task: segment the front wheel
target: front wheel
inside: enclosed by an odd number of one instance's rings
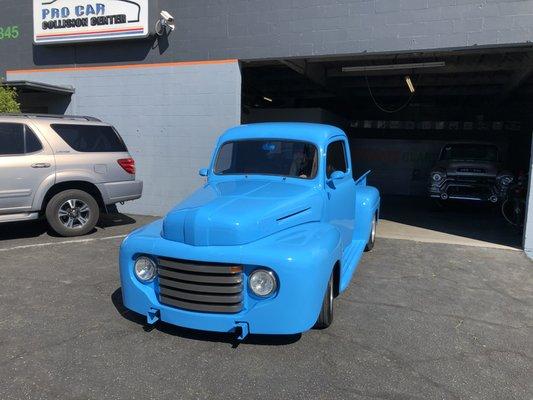
[[[99,209],[98,204],[94,198],[86,192],[79,190],[71,189],[73,190],[66,190],[55,195],[48,203],[46,209],[46,218],[51,228],[58,234],[65,237],[69,237],[85,235],[93,229],[98,221],[99,217]]]
[[[333,320],[333,313],[334,291],[333,274],[332,274],[328,283],[327,289],[324,297],[322,307],[318,318],[316,323],[314,327],[317,329],[323,329],[328,328],[331,324]]]
[[[520,228],[523,226],[525,217],[525,201],[518,199],[506,199],[502,204],[501,211],[503,215],[507,222],[516,227]]]
[[[371,251],[374,247],[376,238],[377,220],[377,214],[375,214],[372,221],[371,231],[369,237],[368,241],[365,247],[365,251]]]

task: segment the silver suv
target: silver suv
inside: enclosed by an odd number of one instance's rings
[[[101,211],[105,212],[110,205],[141,198],[143,183],[135,179],[135,164],[118,132],[111,126],[95,118],[89,117],[24,114],[0,114],[0,223],[31,220],[44,216],[53,230],[63,236],[81,236],[92,230],[98,221]]]

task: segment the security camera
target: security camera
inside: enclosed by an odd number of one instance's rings
[[[167,24],[171,24],[174,22],[174,18],[170,13],[166,11],[162,11],[160,14],[162,18]]]
[[[167,33],[167,29],[168,27],[171,33],[175,28],[175,25],[173,24],[175,20],[173,16],[168,12],[164,10],[160,12],[161,17],[156,23],[155,31],[158,36],[162,36],[166,34]]]

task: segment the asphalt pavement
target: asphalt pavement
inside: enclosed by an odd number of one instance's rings
[[[239,344],[232,335],[198,332],[160,323],[153,328],[145,326],[143,318],[122,306],[117,263],[118,247],[125,234],[152,218],[119,216],[86,237],[73,239],[53,237],[41,223],[8,224],[0,228],[0,399],[254,399],[529,399],[533,399],[533,263],[520,252],[514,251],[379,238],[374,251],[365,255],[348,290],[335,301],[335,322],[329,329],[290,336],[252,336]]]

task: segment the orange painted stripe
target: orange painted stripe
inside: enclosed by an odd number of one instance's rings
[[[115,70],[126,69],[141,69],[150,68],[173,67],[181,67],[203,65],[211,65],[222,64],[237,63],[238,59],[226,59],[224,60],[212,60],[196,61],[174,62],[161,63],[143,64],[113,65],[101,66],[79,67],[50,68],[18,70],[7,70],[6,73],[11,74],[37,73],[44,72],[58,72],[81,71]]]
[[[91,31],[72,33],[51,34],[41,35],[37,35],[38,38],[54,37],[63,36],[73,36],[91,34],[104,33],[119,32],[123,32],[135,30],[144,30],[144,28],[142,27],[138,27],[134,28],[120,29],[115,29]]]

